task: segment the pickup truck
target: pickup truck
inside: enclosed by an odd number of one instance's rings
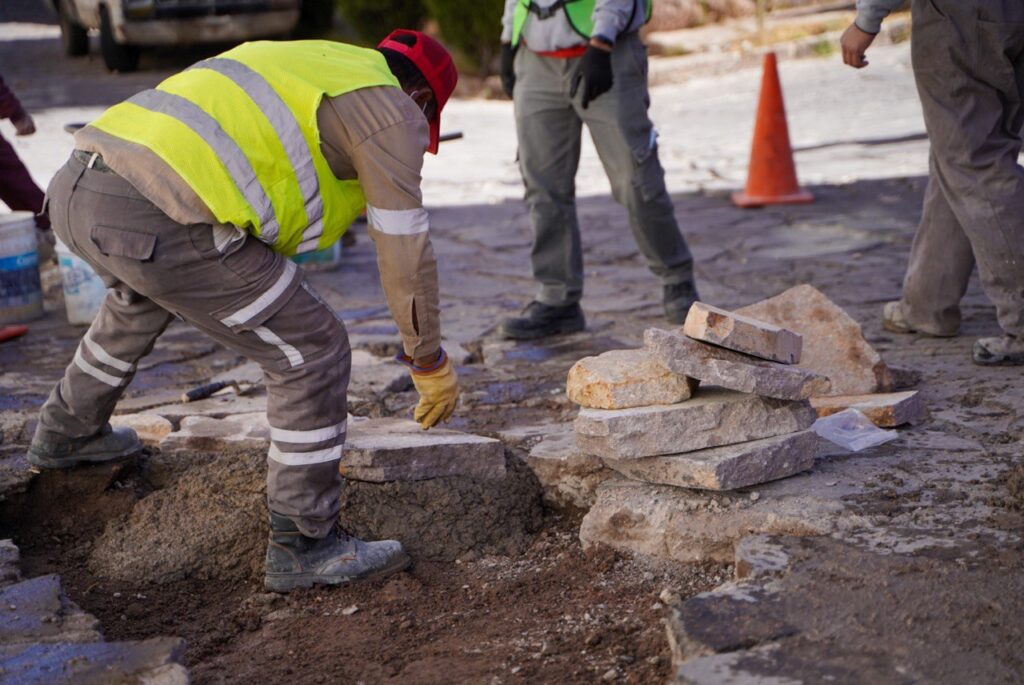
[[[64,52],[69,56],[80,56],[89,52],[88,30],[99,30],[101,53],[107,68],[113,71],[127,72],[137,69],[140,47],[239,42],[251,39],[286,36],[295,28],[299,20],[302,0],[44,0],[58,15]]]

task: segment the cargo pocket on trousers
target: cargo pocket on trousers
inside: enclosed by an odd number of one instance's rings
[[[158,236],[142,233],[100,225],[94,225],[89,238],[102,255],[109,257],[120,257],[138,261],[149,261],[153,258]]]
[[[657,131],[652,127],[646,141],[631,148],[634,165],[633,183],[639,191],[643,200],[648,203],[664,190],[664,174],[656,153],[657,149]]]

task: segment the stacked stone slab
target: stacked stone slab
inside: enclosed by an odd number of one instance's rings
[[[575,422],[576,444],[582,454],[601,458],[607,467],[634,481],[704,490],[732,490],[782,478],[812,468],[820,440],[808,429],[817,417],[807,398],[829,391],[829,379],[794,365],[801,359],[802,337],[787,329],[696,302],[682,330],[647,330],[644,349],[616,351],[579,361],[568,374],[567,391],[570,398],[582,407]]]

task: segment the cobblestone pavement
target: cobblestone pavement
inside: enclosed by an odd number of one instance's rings
[[[856,457],[834,456],[820,466],[848,486],[838,505],[859,517],[818,545],[787,542],[790,557],[807,561],[793,581],[774,588],[786,602],[786,613],[754,612],[736,641],[712,642],[687,655],[681,676],[704,684],[736,677],[885,682],[961,682],[962,669],[941,669],[947,655],[982,654],[986,682],[1019,680],[1024,670],[1020,655],[1022,594],[999,584],[1021,570],[1020,501],[1007,489],[1007,470],[1020,462],[1020,441],[1024,434],[1024,387],[1021,370],[974,367],[968,358],[974,338],[997,333],[993,309],[974,281],[965,299],[962,336],[945,340],[889,335],[878,324],[881,303],[897,297],[923,191],[926,146],[904,46],[878,50],[868,71],[841,70],[834,58],[786,64],[784,76],[799,169],[818,199],[814,205],[746,211],[732,208],[721,188],[741,184],[758,74],[749,70],[711,81],[656,88],[654,109],[679,220],[693,248],[702,299],[728,309],[750,303],[801,283],[811,283],[852,314],[889,364],[920,372],[920,388],[933,414],[929,424],[905,431],[901,440]],[[489,337],[495,323],[527,302],[533,289],[528,270],[530,230],[514,169],[509,105],[496,102],[454,102],[447,127],[466,130],[466,139],[427,164],[426,187],[440,269],[444,333],[471,353],[459,372],[467,388],[452,428],[495,434],[522,426],[569,421],[575,411],[564,395],[565,372],[577,358],[603,350],[638,345],[645,327],[661,324],[659,288],[634,247],[623,212],[604,196],[599,169],[589,151],[581,171],[580,213],[586,254],[588,334],[543,344],[508,345]],[[61,163],[71,141],[55,131],[70,118],[82,118],[177,67],[176,57],[149,56],[148,69],[130,77],[107,78],[94,58],[53,69],[46,61],[55,51],[52,28],[28,26],[0,30],[0,65],[41,124],[38,138],[18,145],[41,180]],[[23,479],[21,454],[35,411],[69,360],[82,330],[66,325],[55,308],[23,339],[0,346],[1,479]],[[355,345],[381,353],[394,346],[395,330],[383,306],[371,242],[363,234],[336,267],[310,271],[308,278],[345,320]],[[184,389],[242,361],[181,324],[175,324],[145,361],[119,412],[172,402]],[[374,415],[407,413],[415,398],[407,392],[368,396],[356,411]],[[795,605],[807,614],[793,630],[769,630],[779,615],[794,620]],[[950,581],[959,598],[982,597],[986,601],[962,602],[963,616],[948,612]],[[875,587],[883,587],[889,603],[865,599]],[[683,629],[695,634],[700,620],[682,616]],[[896,606],[901,620],[878,620]],[[862,650],[832,649],[849,642]],[[833,587],[834,601],[819,601]]]

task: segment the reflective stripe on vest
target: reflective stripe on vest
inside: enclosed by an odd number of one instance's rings
[[[337,240],[361,211],[365,201],[359,181],[335,179],[321,150],[316,112],[322,99],[373,86],[400,87],[380,52],[327,41],[250,42],[201,62],[103,113],[92,125],[110,134],[151,149],[195,191],[219,222],[245,228],[283,254],[322,249]]]
[[[545,20],[561,9],[572,29],[582,37],[586,39],[590,38],[593,32],[593,16],[596,0],[560,0],[557,7],[541,8],[543,18],[540,20]],[[524,25],[530,13],[531,0],[518,0],[513,15],[513,22],[512,45],[518,45]],[[643,1],[646,13],[645,23],[651,20],[653,5],[653,0],[634,0],[632,13],[625,26],[630,26],[633,22],[638,3]]]

